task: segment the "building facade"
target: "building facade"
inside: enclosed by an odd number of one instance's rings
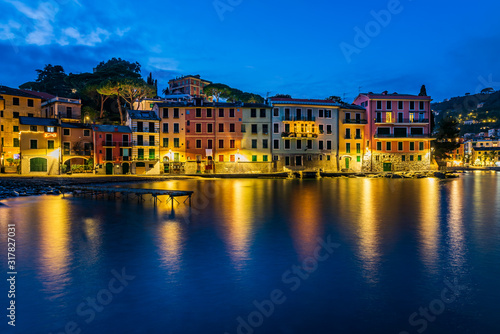
[[[339,108],[339,167],[341,171],[350,172],[363,172],[363,163],[368,158],[367,154],[366,145],[368,140],[365,135],[365,129],[368,123],[367,119],[366,110],[362,107],[350,105]]]
[[[200,75],[187,75],[180,77],[176,78],[169,81],[169,88],[170,94],[176,95],[177,94],[187,94],[193,97],[203,97],[207,96],[203,92],[204,87],[212,83],[206,80],[201,79]]]
[[[81,122],[82,120],[81,110],[82,106],[81,100],[77,99],[73,99],[61,97],[54,97],[50,99],[42,102],[41,106],[42,110],[41,116],[47,118],[54,118],[61,119],[65,122]]]
[[[90,125],[74,122],[72,123],[60,122],[61,132],[61,143],[63,172],[73,171],[76,172],[91,172],[94,166],[93,159],[93,138],[92,129]]]
[[[149,174],[156,175],[160,174],[160,151],[159,143],[160,119],[154,111],[150,110],[128,110],[127,115],[126,125],[132,129],[132,157],[131,174]]]
[[[131,174],[132,152],[132,131],[130,127],[117,125],[92,125],[93,132],[95,173],[108,175],[127,174]]]
[[[381,94],[368,93],[359,95],[353,103],[366,108],[368,123],[366,128],[367,144],[367,158],[364,162],[364,170],[368,171],[381,172],[421,170],[426,170],[430,168],[431,150],[431,143],[433,139],[431,134],[430,115],[431,111],[430,107],[431,97],[402,94],[389,94],[385,92]]]
[[[242,108],[242,122],[241,126],[242,130],[241,148],[237,154],[237,160],[241,165],[240,170],[246,170],[268,172],[273,171],[274,167],[272,159],[272,106],[264,104],[255,104],[245,103]]]

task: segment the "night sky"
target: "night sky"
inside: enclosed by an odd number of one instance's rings
[[[285,93],[298,98],[322,98],[337,94],[351,103],[359,91],[418,93],[421,85],[426,84],[428,93],[437,101],[469,92],[474,93],[486,87],[500,88],[500,3],[494,0],[469,2],[424,0],[358,1],[298,1],[242,0],[110,1],[84,0],[24,1],[0,0],[0,85],[15,87],[36,77],[35,70],[49,63],[63,65],[67,73],[89,72],[101,61],[116,57],[140,62],[145,77],[151,71],[162,89],[172,77],[185,74],[200,74],[203,78],[264,96]]]

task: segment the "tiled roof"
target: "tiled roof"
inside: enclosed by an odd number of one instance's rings
[[[61,127],[66,128],[75,128],[90,129],[91,127],[91,126],[86,124],[80,123],[72,123],[62,122],[61,125]]]
[[[0,95],[4,95],[3,94],[7,95],[23,97],[39,99],[41,99],[41,97],[34,95],[33,92],[12,88],[5,86],[0,86]]]
[[[28,90],[20,89],[21,91],[29,94],[34,95],[44,100],[49,100],[54,98],[57,97],[53,95],[48,93],[43,92],[39,92]]]
[[[208,102],[204,101],[202,105],[197,105],[193,102],[171,102],[157,103],[159,108],[178,107],[201,108],[218,108],[216,107],[225,108],[271,108],[270,105],[255,103],[238,103],[216,102]]]
[[[270,99],[273,104],[294,104],[301,105],[299,104],[307,105],[332,106],[340,107],[346,109],[354,109],[365,110],[362,107],[354,105],[343,103],[334,102],[330,100],[310,99],[302,99],[286,98],[282,98],[272,97]]]
[[[398,93],[390,94],[385,94],[365,93],[361,93],[358,95],[363,95],[368,97],[372,99],[389,99],[387,98],[396,99],[416,99],[429,100],[432,98],[429,96],[421,96],[409,94],[396,94]]]
[[[156,114],[154,111],[138,110],[127,110],[128,114],[131,119],[138,120],[160,120],[160,119]]]
[[[126,126],[118,125],[97,125],[97,124],[92,126],[94,131],[99,132],[115,132],[126,133],[130,133],[132,132],[130,128]]]
[[[31,125],[50,126],[58,126],[59,124],[57,119],[46,118],[34,117],[26,117],[23,116],[19,117],[19,123],[23,125]]]

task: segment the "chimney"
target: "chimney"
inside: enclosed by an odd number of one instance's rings
[[[382,95],[387,95],[388,93],[387,89],[386,91],[382,92]]]

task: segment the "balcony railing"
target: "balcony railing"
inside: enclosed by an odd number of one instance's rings
[[[344,119],[343,122],[345,124],[367,124],[367,120],[359,119]]]
[[[133,146],[150,146],[148,147],[155,146],[159,146],[159,141],[151,142],[147,141],[141,142],[138,141],[134,141],[133,144]]]
[[[155,161],[160,159],[158,154],[155,156],[132,156],[132,161]]]
[[[144,128],[140,129],[136,127],[132,127],[132,132],[147,133],[159,133],[159,128],[152,129],[146,128]]]
[[[344,139],[351,139],[351,135],[346,135],[345,134]]]
[[[377,134],[376,133],[375,138],[429,138],[431,137],[427,134],[405,134],[407,135],[400,134],[402,135],[394,134]]]
[[[63,155],[68,156],[89,156],[93,155],[93,151],[91,150],[85,150],[81,149],[83,150],[63,150]]]
[[[317,138],[318,136],[318,134],[314,133],[302,133],[286,132],[282,132],[281,136],[284,138]]]
[[[118,145],[117,142],[111,141],[102,141],[102,146],[105,147],[114,147]]]
[[[313,122],[315,121],[315,117],[313,116],[310,117],[306,116],[290,116],[288,117],[284,116],[283,118],[282,116],[282,121],[308,121]]]
[[[375,119],[375,123],[390,124],[395,124],[393,123],[400,124],[413,124],[415,123],[420,124],[424,124],[429,123],[429,119],[423,119],[419,118],[415,119],[402,119],[398,118],[389,121],[381,119]]]

